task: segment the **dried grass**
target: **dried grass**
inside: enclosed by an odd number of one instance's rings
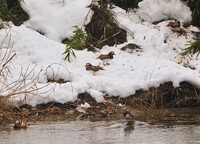
[[[38,96],[40,95],[39,90],[40,90],[48,86],[50,84],[47,84],[42,87],[38,87],[37,84],[39,78],[40,72],[41,74],[42,69],[37,73],[35,75],[35,67],[31,68],[27,67],[23,73],[23,68],[18,78],[15,80],[11,82],[10,79],[12,76],[12,72],[9,67],[14,66],[13,60],[16,55],[16,54],[14,50],[14,43],[11,39],[10,31],[8,31],[7,34],[2,42],[1,41],[0,48],[0,60],[1,58],[0,65],[0,116],[8,118],[11,115],[15,115],[16,110],[20,111],[20,109],[17,104],[21,104],[25,102],[26,102],[26,98],[31,95],[32,96]],[[53,87],[48,90],[44,92],[48,94],[53,91]],[[19,99],[20,96],[20,100],[16,104],[16,99]],[[4,44],[7,42],[7,45]]]

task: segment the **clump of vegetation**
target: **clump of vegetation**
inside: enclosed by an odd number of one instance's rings
[[[143,0],[111,0],[110,2],[126,10],[127,12],[129,9],[133,9],[138,7],[138,3],[142,1]]]
[[[192,24],[196,26],[200,26],[200,0],[184,0],[182,1],[186,1],[192,12]]]
[[[8,34],[4,37],[4,39],[0,44],[0,55],[1,59],[0,64],[0,111],[0,125],[3,123],[7,122],[7,119],[11,118],[11,114],[13,116],[16,111],[20,110],[18,106],[24,103],[26,103],[27,97],[31,95],[38,95],[39,90],[49,85],[47,84],[43,87],[38,88],[37,85],[40,75],[41,70],[37,75],[35,72],[35,67],[31,69],[28,66],[24,72],[21,72],[17,79],[16,79],[11,82],[10,82],[9,78],[11,78],[12,72],[11,68],[10,70],[10,65],[13,64],[14,56],[15,58],[16,54],[13,49],[14,49],[14,43],[11,39],[11,37],[10,33],[6,33]],[[18,99],[19,96],[21,96],[20,100],[17,101],[16,98]],[[45,92],[47,93],[51,90],[49,90]],[[24,81],[28,81],[27,83]]]
[[[25,21],[29,19],[29,17],[27,13],[21,8],[21,4],[20,4],[22,0],[0,0],[0,19],[2,19],[4,21],[12,21],[16,26],[20,25]]]
[[[192,23],[197,26],[200,26],[200,0],[190,0],[189,3],[189,5],[192,11]]]
[[[119,27],[115,19],[114,15],[110,9],[108,9],[108,4],[106,4],[101,1],[100,0],[99,5],[93,4],[90,6],[94,13],[90,22],[86,26],[86,31],[88,35],[87,43],[86,47],[87,46],[89,50],[95,51],[94,47],[95,48],[101,48],[105,45],[107,45],[112,46],[116,44],[120,44],[126,42],[126,31],[120,28]]]
[[[3,29],[4,27],[4,26],[1,22],[0,24],[0,29]]]
[[[71,55],[75,57],[76,57],[75,53],[74,53],[73,49],[78,50],[83,50],[85,47],[86,40],[87,38],[87,34],[82,30],[83,29],[78,27],[78,26],[75,26],[75,30],[73,31],[73,35],[70,40],[66,41],[66,49],[63,54],[65,55],[65,58],[64,59],[69,61],[70,62]]]
[[[148,91],[140,90],[137,91],[136,94],[124,99],[121,99],[120,103],[124,103],[128,106],[135,108],[148,108],[152,107],[159,108],[165,108],[180,107],[195,106],[200,105],[200,99],[199,95],[200,93],[200,89],[185,81],[181,82],[179,87],[174,88],[173,83],[171,82],[166,82],[155,88],[155,87],[150,88]]]
[[[186,48],[183,54],[191,53],[192,54],[196,54],[197,52],[197,57],[200,53],[200,40],[195,40],[197,41],[192,42],[188,48]]]
[[[94,12],[94,13],[90,22],[85,27],[85,31],[81,28],[75,26],[75,30],[73,32],[73,36],[68,40],[66,40],[66,39],[62,42],[66,44],[66,49],[63,54],[66,55],[64,59],[69,61],[70,63],[70,57],[72,56],[76,57],[75,53],[74,53],[73,49],[78,50],[83,50],[84,48],[88,48],[88,50],[95,51],[96,51],[96,48],[101,48],[105,45],[107,45],[112,46],[116,44],[120,44],[126,42],[126,31],[120,28],[119,27],[115,19],[114,15],[110,9],[108,9],[108,3],[105,2],[101,0],[98,5],[91,3],[90,7]]]

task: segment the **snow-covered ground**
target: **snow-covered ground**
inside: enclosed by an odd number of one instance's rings
[[[175,87],[178,87],[180,82],[186,81],[200,88],[200,76],[199,71],[200,69],[198,57],[189,55],[184,56],[180,55],[183,49],[187,47],[189,42],[193,40],[193,36],[192,31],[198,31],[198,29],[192,26],[183,29],[186,31],[185,35],[179,35],[171,30],[171,27],[167,26],[169,21],[164,21],[156,25],[152,24],[152,22],[170,18],[179,20],[185,23],[191,22],[191,12],[188,7],[178,0],[145,0],[139,4],[139,8],[132,12],[127,13],[122,9],[117,7],[113,9],[120,27],[124,28],[128,33],[127,38],[128,42],[111,47],[107,46],[95,53],[85,50],[79,51],[75,51],[77,58],[72,58],[72,62],[65,61],[62,54],[66,46],[60,42],[63,39],[71,36],[75,25],[82,26],[88,23],[92,13],[88,7],[90,0],[24,0],[23,7],[30,15],[30,19],[22,25],[18,27],[11,25],[9,28],[0,30],[0,36],[1,52],[0,58],[6,62],[15,52],[16,54],[9,65],[8,79],[1,79],[0,89],[0,95],[7,96],[14,92],[18,92],[12,99],[17,101],[20,100],[32,105],[54,101],[63,103],[76,100],[79,93],[89,92],[98,102],[103,102],[103,95],[126,97],[135,94],[136,90],[142,89],[146,90],[150,87],[157,87],[162,83],[171,81]],[[110,62],[110,65],[104,66],[102,61],[96,58],[101,54],[107,53],[113,50],[116,54]],[[129,43],[134,43],[140,45],[143,50],[130,53],[119,49]],[[85,70],[85,64],[89,62],[94,65],[100,65],[105,69],[94,74]],[[63,84],[53,83],[47,83],[49,79],[63,79],[68,82]],[[20,79],[24,83],[20,85],[15,83]],[[149,5],[149,1],[154,1],[156,5]],[[24,93],[22,92],[29,89],[30,93]],[[8,59],[2,57],[7,53]],[[39,91],[31,91],[33,87]],[[189,67],[194,67],[197,69],[193,70]],[[148,17],[143,17],[146,13]],[[38,32],[45,33],[42,35]],[[7,52],[11,52],[9,56]]]

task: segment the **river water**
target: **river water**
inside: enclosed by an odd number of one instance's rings
[[[31,125],[26,129],[17,130],[13,130],[12,125],[2,126],[0,128],[0,144],[200,144],[200,125],[176,125],[168,127],[164,127],[159,125],[152,125],[144,122],[136,121],[128,122],[124,120],[120,120],[116,121],[100,121],[96,122],[84,121],[67,121],[60,123],[38,123]]]

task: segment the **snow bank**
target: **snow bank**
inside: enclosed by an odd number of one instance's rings
[[[144,0],[138,4],[139,9],[136,9],[136,13],[143,19],[146,21],[150,22],[154,22],[166,19],[176,19],[181,21],[182,22],[187,23],[191,21],[192,19],[191,14],[192,16],[192,13],[189,7],[186,6],[182,1],[178,0]]]
[[[10,72],[8,78],[0,83],[0,87],[4,87],[4,91],[0,91],[0,95],[6,95],[12,92],[9,88],[11,83],[18,81],[21,75],[25,76],[30,73],[23,82],[28,85],[37,76],[37,81],[32,85],[39,89],[34,93],[18,94],[12,99],[16,101],[23,101],[32,105],[54,101],[62,103],[71,101],[75,101],[80,93],[89,92],[96,101],[100,102],[104,101],[103,95],[126,97],[134,94],[137,90],[142,89],[146,90],[151,87],[157,87],[162,83],[171,81],[176,88],[180,82],[187,81],[200,88],[200,73],[199,75],[200,66],[199,59],[190,55],[182,56],[179,54],[186,46],[189,41],[193,40],[193,36],[191,31],[193,27],[185,28],[186,34],[180,36],[172,32],[171,28],[167,26],[168,22],[164,21],[156,25],[140,22],[136,14],[130,19],[130,15],[123,10],[119,8],[114,9],[118,23],[122,27],[127,30],[129,34],[127,43],[111,47],[105,45],[102,49],[95,53],[84,50],[75,52],[77,58],[73,58],[71,63],[64,60],[62,54],[67,46],[59,42],[62,38],[70,36],[74,25],[81,23],[88,11],[86,7],[88,1],[84,0],[64,0],[65,4],[62,2],[50,0],[26,0],[23,6],[30,15],[31,19],[23,25],[18,27],[14,26],[10,28],[0,30],[1,56],[5,54],[7,50],[12,50],[11,54],[17,53],[9,67]],[[185,6],[177,1],[168,1],[150,0],[156,3],[154,7],[152,4],[148,5],[149,0],[146,0],[140,3],[137,13],[144,11],[147,7],[147,11],[155,19],[157,16],[155,12],[161,12],[159,19],[164,18],[164,11],[168,16],[172,16],[185,21],[189,21],[189,17],[181,15],[183,14],[187,15],[189,12]],[[111,60],[110,65],[104,66],[102,61],[96,58],[101,54],[105,54],[113,50],[115,53],[114,59]],[[140,45],[142,50],[131,53],[119,50],[128,43],[134,43]],[[85,70],[85,64],[89,62],[93,65],[100,65],[105,69],[94,74]],[[60,84],[52,82],[47,83],[49,79],[58,79],[60,78],[67,82]],[[197,69],[193,70],[183,66],[183,60],[187,60],[188,66],[192,65]],[[28,25],[38,31],[45,32],[45,36],[28,27]],[[13,48],[9,43],[14,42]],[[178,8],[173,6],[171,4],[178,5]]]
[[[39,32],[44,33],[47,38],[60,42],[61,41],[65,38],[69,38],[71,36],[74,29],[73,27],[77,25],[81,26],[88,22],[87,17],[86,19],[87,14],[89,19],[91,15],[89,11],[90,9],[86,7],[90,4],[90,0],[62,0],[64,1],[56,0],[24,0],[24,2],[22,2],[22,6],[26,12],[30,15],[30,20],[29,20],[24,24],[27,26],[34,29]]]

